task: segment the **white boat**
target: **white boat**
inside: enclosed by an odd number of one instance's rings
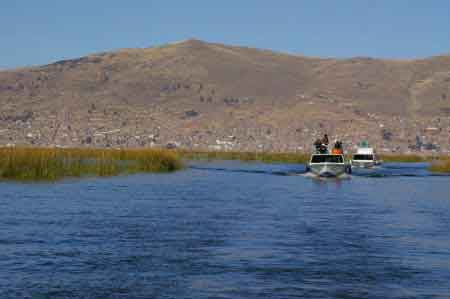
[[[338,177],[347,173],[351,173],[351,166],[345,162],[344,155],[340,154],[317,153],[312,155],[310,160],[307,166],[307,171],[317,176],[322,177]]]
[[[351,163],[352,167],[367,168],[373,168],[373,167],[381,164],[382,162],[383,161],[379,160],[373,148],[367,147],[358,147],[356,153],[352,155]]]

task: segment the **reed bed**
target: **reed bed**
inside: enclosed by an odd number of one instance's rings
[[[200,160],[230,160],[253,161],[258,161],[272,163],[278,162],[285,163],[304,163],[309,162],[310,154],[306,153],[291,153],[269,152],[246,152],[224,151],[197,151],[179,150],[179,155],[185,159]],[[422,162],[429,162],[437,158],[435,157],[422,155],[408,154],[386,154],[379,157],[385,162],[405,162],[409,163]],[[351,155],[347,155],[347,159],[351,159]]]
[[[429,170],[433,172],[448,173],[450,174],[450,156],[446,156],[448,157],[443,157],[437,160],[433,161],[430,165]]]
[[[129,174],[141,172],[168,172],[177,170],[183,167],[181,159],[198,160],[225,160],[258,161],[268,163],[306,163],[309,159],[309,154],[301,153],[257,152],[213,151],[194,151],[182,150],[176,151],[161,149],[81,149],[20,147],[0,148],[0,179],[6,179],[26,181],[34,181],[43,180],[52,181],[67,177],[100,176],[112,176],[122,174]],[[382,155],[382,160],[386,162],[423,162],[432,161],[430,157],[415,155]],[[430,163],[430,171],[450,173],[450,157],[442,157]]]
[[[194,160],[229,160],[252,161],[258,161],[268,163],[304,163],[309,160],[309,155],[302,153],[288,153],[266,152],[246,152],[224,151],[193,151],[181,150],[177,152],[185,159]]]
[[[385,162],[405,162],[409,163],[422,162],[426,162],[431,160],[430,156],[419,155],[411,154],[386,154],[384,155],[380,155],[381,160]]]
[[[56,180],[65,177],[98,176],[109,176],[142,172],[167,172],[176,170],[182,168],[182,164],[178,154],[168,150],[146,149],[78,149],[13,147],[14,148],[0,148],[0,178],[6,179],[30,181],[41,180]]]

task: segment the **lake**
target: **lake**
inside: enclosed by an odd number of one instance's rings
[[[61,182],[28,184],[7,182],[0,183],[0,298],[450,298],[450,176],[431,176],[424,164],[386,164],[383,168],[372,171],[355,171],[350,178],[319,180],[302,175],[304,165],[294,165],[228,162],[193,162],[187,170],[166,174],[150,174],[105,178],[69,179]]]

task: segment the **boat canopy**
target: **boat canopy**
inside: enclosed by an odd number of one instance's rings
[[[359,148],[358,147],[356,155],[357,154],[366,155],[373,155],[374,153],[374,152],[373,148]]]
[[[374,159],[373,155],[371,154],[357,154],[353,155],[353,160],[356,161],[362,160],[367,161],[373,161]]]
[[[311,159],[311,163],[343,163],[343,156],[341,155],[330,155],[323,154],[319,155],[313,155]]]

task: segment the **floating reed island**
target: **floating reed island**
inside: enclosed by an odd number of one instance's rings
[[[179,156],[176,152],[168,150],[158,149],[77,149],[13,147],[11,148],[0,148],[0,178],[5,179],[28,181],[46,180],[51,181],[67,177],[98,176],[111,176],[123,174],[129,174],[141,172],[169,172],[181,169],[183,165]]]

